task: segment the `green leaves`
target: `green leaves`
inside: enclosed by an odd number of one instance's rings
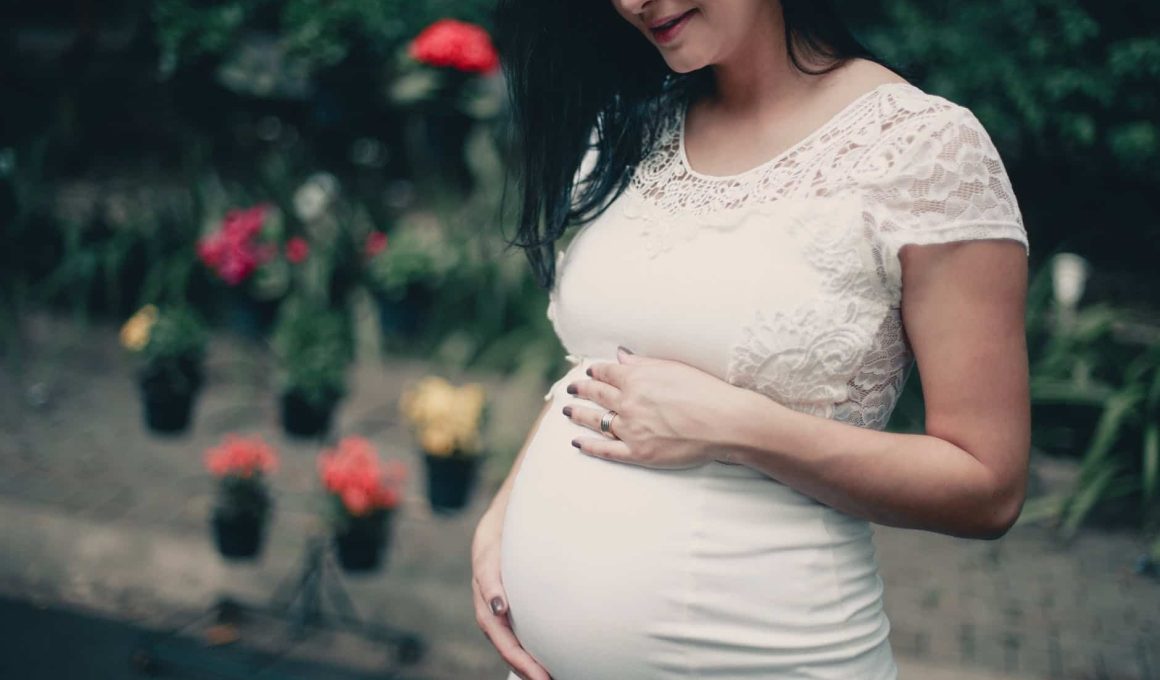
[[[1069,313],[1054,306],[1046,265],[1030,281],[1027,316],[1028,344],[1032,359],[1030,389],[1035,414],[1033,439],[1039,449],[1063,451],[1077,449],[1081,455],[1078,476],[1069,489],[1026,501],[1020,523],[1055,520],[1063,538],[1071,538],[1092,514],[1123,499],[1138,500],[1139,526],[1150,530],[1160,518],[1160,347],[1138,330],[1129,312],[1105,303],[1091,304]],[[1138,506],[1115,503],[1116,512]],[[1083,425],[1090,413],[1092,425]]]
[[[1160,153],[1152,124],[1160,107],[1160,38],[1147,30],[1160,13],[1151,8],[1135,8],[1130,12],[1069,0],[1005,0],[987,3],[966,3],[943,0],[879,0],[878,13],[861,7],[858,16],[878,16],[877,21],[862,31],[867,43],[887,60],[912,69],[920,84],[976,111],[1009,158],[1017,158],[1025,149],[1061,165],[1079,169],[1092,158],[1072,154],[1088,148],[1123,165],[1123,170],[1160,179]],[[1115,166],[1104,172],[1119,172]]]
[[[161,306],[156,320],[150,329],[148,342],[142,351],[146,362],[151,362],[187,358],[200,361],[204,355],[208,341],[208,331],[202,318],[188,306],[182,305]]]
[[[272,341],[281,368],[283,388],[296,390],[306,399],[316,404],[324,404],[346,393],[346,372],[355,355],[354,333],[348,309],[317,306],[301,296],[293,296],[282,303]]]

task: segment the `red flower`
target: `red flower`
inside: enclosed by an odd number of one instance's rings
[[[364,247],[365,256],[368,258],[373,258],[387,248],[388,242],[388,237],[384,232],[375,230],[369,233],[366,239]]]
[[[401,498],[399,487],[407,476],[405,464],[398,460],[381,463],[371,442],[364,437],[350,436],[343,438],[333,449],[326,449],[319,455],[318,468],[321,480],[327,491],[338,497],[347,511],[352,515],[364,515],[376,509],[389,509],[397,506]]]
[[[499,68],[499,58],[488,34],[482,27],[450,18],[446,18],[434,22],[422,31],[409,45],[408,52],[411,57],[419,61],[434,66],[449,67],[468,72],[489,73]]]
[[[285,251],[287,260],[293,264],[297,264],[303,262],[308,257],[310,250],[308,243],[304,238],[296,236],[289,239],[286,245]]]
[[[272,472],[277,469],[279,462],[277,452],[259,436],[243,437],[233,434],[227,434],[221,444],[206,451],[204,460],[206,468],[216,477],[234,476],[248,478],[260,473]]]

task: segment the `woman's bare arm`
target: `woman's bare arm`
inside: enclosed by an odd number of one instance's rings
[[[1030,439],[1028,365],[1024,325],[1027,264],[1020,245],[996,240],[907,248],[903,252],[904,288],[902,314],[918,362],[926,408],[926,434],[906,434],[875,431],[786,409],[757,393],[721,423],[717,436],[734,444],[721,449],[726,462],[743,463],[833,507],[880,523],[970,537],[1000,537],[1016,520],[1025,496]]]

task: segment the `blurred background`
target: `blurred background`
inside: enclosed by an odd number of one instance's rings
[[[509,158],[505,85],[490,42],[490,0],[48,0],[4,5],[0,47],[0,678],[279,677],[503,678],[508,670],[474,623],[469,548],[475,524],[509,469],[550,384],[568,367],[523,254],[503,246],[516,227],[500,201]],[[914,84],[974,110],[1002,152],[1029,230],[1032,277],[1027,310],[1034,425],[1031,493],[1019,524],[1000,541],[974,541],[875,527],[893,641],[905,678],[1160,678],[1160,184],[1160,3],[1056,0],[867,0],[841,3],[855,32],[880,55],[908,69]],[[889,429],[921,432],[923,416],[919,377],[912,376]]]

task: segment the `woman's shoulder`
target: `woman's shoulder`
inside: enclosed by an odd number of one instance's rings
[[[897,80],[880,85],[870,115],[863,119],[861,129],[856,133],[864,143],[857,166],[881,167],[881,161],[889,160],[889,165],[896,167],[944,158],[968,147],[985,156],[997,158],[998,152],[985,126],[969,107],[945,96],[931,92],[909,81]]]
[[[949,125],[982,126],[969,108],[944,96],[930,92],[910,82],[899,81],[882,88],[881,95],[878,99],[873,122],[874,126],[884,139],[896,138],[901,135],[913,141],[923,140],[922,131],[935,129]]]

